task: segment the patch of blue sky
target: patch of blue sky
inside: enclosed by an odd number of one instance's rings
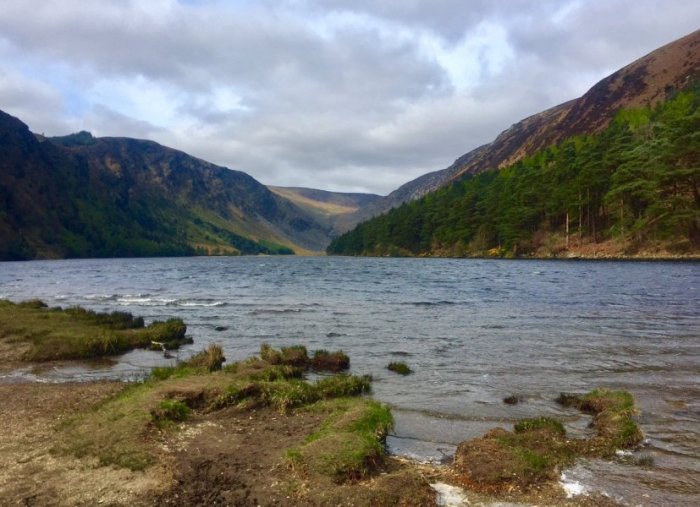
[[[451,44],[446,40],[428,33],[421,36],[421,44],[424,51],[429,54],[445,69],[454,87],[459,90],[465,90],[479,85],[486,79],[500,73],[515,57],[515,53],[508,41],[507,30],[502,26],[491,21],[482,21],[473,29],[467,32],[456,43]]]

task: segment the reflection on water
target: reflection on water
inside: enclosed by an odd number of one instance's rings
[[[695,263],[654,263],[252,257],[244,258],[138,259],[63,261],[0,264],[0,296],[16,300],[38,297],[55,306],[79,304],[97,310],[128,310],[149,320],[182,317],[196,343],[179,352],[183,357],[213,341],[222,344],[230,361],[256,353],[262,341],[277,346],[302,343],[310,348],[343,349],[350,355],[354,373],[374,375],[374,396],[391,404],[398,424],[388,443],[394,452],[437,461],[452,453],[457,443],[496,426],[508,427],[522,416],[549,415],[563,419],[572,436],[586,435],[588,421],[578,413],[559,407],[552,401],[560,391],[586,391],[599,386],[627,389],[634,394],[642,411],[639,419],[648,443],[632,457],[579,463],[566,477],[591,490],[604,491],[630,505],[700,505],[700,338],[700,265]],[[111,377],[141,379],[152,365],[170,364],[158,353],[137,350],[120,358],[116,365],[50,366],[44,370],[15,372],[1,381],[23,378],[57,381]],[[397,358],[407,362],[416,373],[407,377],[391,374],[384,367]],[[516,406],[504,405],[503,396],[517,394],[525,400]],[[653,466],[639,466],[640,455]]]

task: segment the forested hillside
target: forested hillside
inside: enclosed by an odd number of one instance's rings
[[[423,175],[406,183],[391,193],[361,208],[344,222],[344,232],[356,224],[458,181],[463,181],[465,177],[493,169],[507,167],[540,150],[559,143],[572,136],[594,134],[608,127],[619,109],[654,105],[671,97],[675,92],[687,89],[688,85],[700,77],[700,29],[688,35],[661,47],[604,78],[592,87],[582,96],[537,113],[513,124],[498,135],[496,139],[461,156],[450,167]]]
[[[594,135],[574,136],[503,169],[472,176],[359,225],[352,231],[335,239],[327,249],[330,254],[358,255],[515,256],[635,255],[639,253],[700,254],[700,86],[695,86],[652,108],[622,109],[608,128]]]

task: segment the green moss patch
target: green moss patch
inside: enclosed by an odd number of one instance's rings
[[[554,434],[557,434],[563,437],[566,433],[563,425],[560,421],[546,417],[538,417],[540,418],[523,419],[517,422],[514,426],[515,433],[526,433],[539,430],[545,430]]]
[[[154,423],[161,427],[165,426],[167,423],[184,421],[191,410],[188,405],[182,401],[174,399],[166,399],[161,401],[157,407],[151,410],[152,419]]]
[[[393,424],[393,419],[388,408],[376,402],[360,399],[342,399],[331,405],[332,411],[319,429],[312,433],[304,444],[287,452],[287,457],[293,467],[301,467],[304,471],[329,477],[337,483],[362,479],[375,471],[382,465],[385,453],[384,446],[384,438]]]
[[[155,463],[156,459],[152,448],[148,445],[144,445],[144,440],[152,418],[151,411],[157,408],[160,400],[155,399],[148,385],[133,385],[126,388],[123,392],[99,406],[94,410],[71,419],[62,425],[59,442],[54,448],[55,452],[71,454],[78,457],[91,456],[98,458],[100,465],[114,465],[135,470],[141,470]]]
[[[404,362],[392,362],[388,364],[387,369],[401,375],[408,375],[413,372],[411,368]]]
[[[245,408],[264,406],[271,406],[282,412],[298,407],[326,399],[361,395],[370,391],[370,377],[361,377],[346,375],[339,375],[321,379],[314,383],[310,383],[294,377],[276,378],[276,372],[281,371],[274,368],[250,375],[244,379],[238,379],[226,388],[225,392],[214,401],[213,408],[218,409],[228,406],[237,406]],[[262,380],[266,378],[274,378],[274,380]]]

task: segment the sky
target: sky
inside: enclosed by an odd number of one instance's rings
[[[449,166],[457,157],[483,144],[520,119],[579,96],[605,76],[662,45],[700,28],[700,1],[681,0],[339,0],[0,0],[0,109],[21,119],[36,133],[59,136],[86,129],[96,136],[120,136],[150,139],[220,165],[246,172],[265,184],[385,194],[420,175]]]

